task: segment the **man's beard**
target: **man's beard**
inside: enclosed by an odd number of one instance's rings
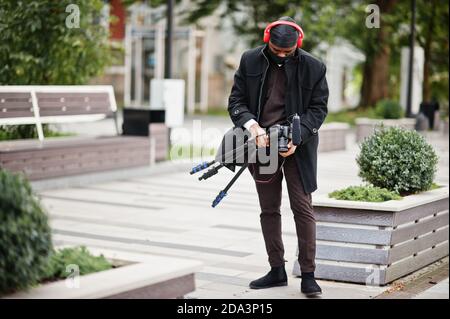
[[[277,55],[274,53],[269,49],[268,51],[270,59],[278,65],[284,65],[288,60],[292,58],[293,55],[285,56],[286,57],[281,57]]]

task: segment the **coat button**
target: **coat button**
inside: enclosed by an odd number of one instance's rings
[[[236,109],[234,112],[234,114],[238,114],[239,113],[239,109]]]
[[[317,133],[317,129],[315,128],[314,127],[312,131],[314,132],[312,133]]]

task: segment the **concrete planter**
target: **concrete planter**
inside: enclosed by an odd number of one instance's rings
[[[179,298],[190,292],[195,290],[194,272],[200,270],[201,263],[196,261],[155,256],[147,256],[144,261],[101,272],[89,274],[79,277],[79,288],[69,288],[65,280],[44,284],[25,292],[20,292],[5,297],[9,299],[128,299],[132,298],[147,299],[156,299]]]
[[[367,284],[384,285],[419,269],[448,255],[449,217],[449,190],[447,186],[415,195],[407,196],[401,200],[376,203],[338,200],[330,198],[326,195],[320,195],[313,198],[313,204],[317,221],[317,235],[316,274],[317,278]],[[299,265],[296,260],[293,271],[293,275],[301,275]]]
[[[153,123],[149,125],[150,151],[150,163],[153,164],[159,161],[163,161],[167,159],[169,151],[169,128],[165,124],[161,123]]]
[[[346,135],[350,128],[350,126],[346,123],[333,122],[329,123],[323,124],[319,131],[319,141],[318,152],[325,152],[339,150],[345,150],[346,146]]]
[[[359,143],[363,141],[367,137],[373,134],[374,130],[376,126],[382,123],[387,127],[399,126],[407,129],[414,130],[415,126],[416,120],[412,118],[392,119],[378,119],[360,118],[355,119],[356,129],[356,142]]]

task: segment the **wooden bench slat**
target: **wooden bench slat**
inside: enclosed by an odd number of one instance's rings
[[[0,102],[0,110],[5,108],[8,109],[10,108],[19,109],[25,108],[26,109],[32,108],[32,104],[31,101],[26,100],[13,100],[7,99],[3,101],[5,102]]]
[[[0,119],[3,118],[9,118],[28,117],[33,117],[34,119],[34,112],[28,111],[30,110],[26,111],[25,109],[22,111],[10,111],[2,112],[1,108],[0,110]]]
[[[30,117],[34,116],[33,106],[31,100],[31,93],[8,93],[0,92],[0,119],[5,118],[26,117]]]
[[[67,107],[82,107],[86,106],[97,107],[102,107],[106,109],[108,109],[109,108],[111,104],[107,101],[63,101],[65,102],[57,101],[44,101],[46,102],[39,101],[39,109],[43,109],[47,108],[58,107],[66,106]]]
[[[31,93],[29,92],[0,92],[0,101],[1,103],[1,99],[25,99],[27,100],[31,98]]]
[[[108,112],[107,110],[103,109],[96,109],[98,108],[88,110],[85,108],[69,108],[65,110],[59,109],[58,109],[49,110],[49,109],[40,110],[40,116],[42,117],[53,116],[74,115],[82,115],[97,114],[108,115],[106,114],[111,114],[114,112]]]
[[[110,100],[108,93],[104,92],[93,93],[73,92],[53,92],[49,93],[37,92],[36,95],[39,108],[40,116],[78,115],[97,113],[109,114],[113,113],[111,109],[112,103]]]
[[[35,93],[37,94],[38,99],[48,99],[64,97],[65,98],[72,98],[87,97],[91,99],[102,99],[109,100],[109,96],[107,92],[68,92],[70,91],[64,92],[39,92],[39,91]]]
[[[12,111],[26,112],[30,112],[33,113],[33,107],[31,104],[27,106],[25,105],[16,105],[4,106],[0,106],[0,112],[6,113]]]

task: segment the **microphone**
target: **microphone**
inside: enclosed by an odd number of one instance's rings
[[[293,116],[292,125],[292,141],[293,145],[300,145],[302,141],[301,136],[300,115],[296,114]]]

